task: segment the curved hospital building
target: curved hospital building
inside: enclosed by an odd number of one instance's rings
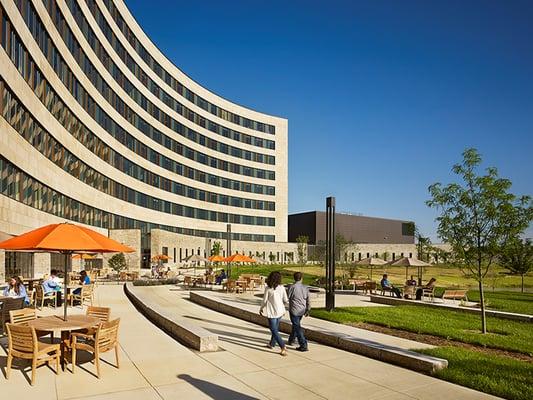
[[[228,224],[231,230],[232,250],[284,261],[287,238],[288,176],[287,172],[288,120],[237,105],[205,89],[174,66],[147,37],[122,0],[0,0],[0,231],[3,236],[16,235],[49,223],[68,221],[84,224],[135,248],[137,252],[129,257],[130,267],[146,266],[153,254],[166,254],[177,263],[191,254],[208,254],[213,242],[220,241],[225,252]],[[54,264],[54,256],[35,254],[31,258],[6,254],[4,258],[6,273],[17,263],[31,264],[32,275]]]

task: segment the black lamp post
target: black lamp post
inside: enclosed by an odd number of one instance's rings
[[[331,312],[335,306],[335,197],[328,197],[326,200],[326,309]]]
[[[227,242],[226,246],[227,250],[227,257],[229,257],[232,255],[231,246],[231,224],[227,224]],[[227,268],[228,272],[228,279],[230,278],[231,274],[231,263],[228,262]]]

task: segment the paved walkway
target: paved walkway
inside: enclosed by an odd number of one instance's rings
[[[290,352],[284,359],[273,351],[263,347],[270,336],[264,328],[204,308],[187,301],[184,291],[170,291],[168,286],[144,288],[162,307],[171,307],[177,315],[190,319],[219,334],[222,350],[214,353],[197,353],[179,344],[144,318],[129,302],[120,286],[99,286],[96,295],[98,304],[112,307],[112,317],[120,317],[121,366],[119,370],[113,367],[114,357],[111,352],[102,357],[110,364],[103,363],[102,377],[99,381],[94,375],[94,365],[86,360],[74,375],[68,370],[56,376],[47,366],[38,368],[35,387],[30,386],[25,375],[18,370],[13,370],[9,382],[0,377],[2,398],[30,398],[42,400],[55,399],[234,399],[238,400],[259,399],[382,399],[487,399],[492,398],[484,394],[397,367],[339,350],[312,343],[311,351],[304,353]],[[0,368],[4,373],[6,360],[5,351],[0,350]],[[83,312],[79,308],[73,312]],[[5,345],[5,337],[0,342]]]

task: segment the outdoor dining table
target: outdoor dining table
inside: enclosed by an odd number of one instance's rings
[[[96,325],[101,321],[98,318],[84,315],[68,315],[66,320],[59,316],[54,315],[52,316],[43,317],[28,321],[28,325],[33,327],[38,331],[49,332],[53,334],[56,332],[61,332],[61,364],[63,371],[65,368],[65,361],[66,347],[65,342],[69,339],[69,335],[71,331],[89,328]]]

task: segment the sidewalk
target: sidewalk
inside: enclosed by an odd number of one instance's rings
[[[94,365],[84,362],[74,375],[68,370],[57,376],[45,366],[37,370],[36,385],[32,388],[19,369],[12,370],[10,381],[0,376],[2,394],[4,398],[66,399],[223,399],[350,399],[355,397],[367,399],[432,399],[438,394],[440,399],[488,399],[493,397],[420,374],[343,351],[312,343],[310,352],[304,353],[289,350],[289,355],[283,359],[275,352],[264,347],[269,338],[267,329],[207,309],[187,301],[188,291],[171,291],[169,286],[142,288],[143,292],[161,306],[218,334],[222,350],[214,353],[197,353],[179,344],[144,318],[128,301],[121,286],[108,285],[99,287],[96,294],[98,304],[112,307],[112,318],[120,317],[121,369],[114,368],[114,357],[111,351],[102,357],[111,364],[103,363],[102,377],[99,381],[94,375]],[[0,348],[0,368],[5,372],[6,352]],[[7,339],[1,338],[0,343],[5,344]],[[78,308],[75,312],[84,312]]]

